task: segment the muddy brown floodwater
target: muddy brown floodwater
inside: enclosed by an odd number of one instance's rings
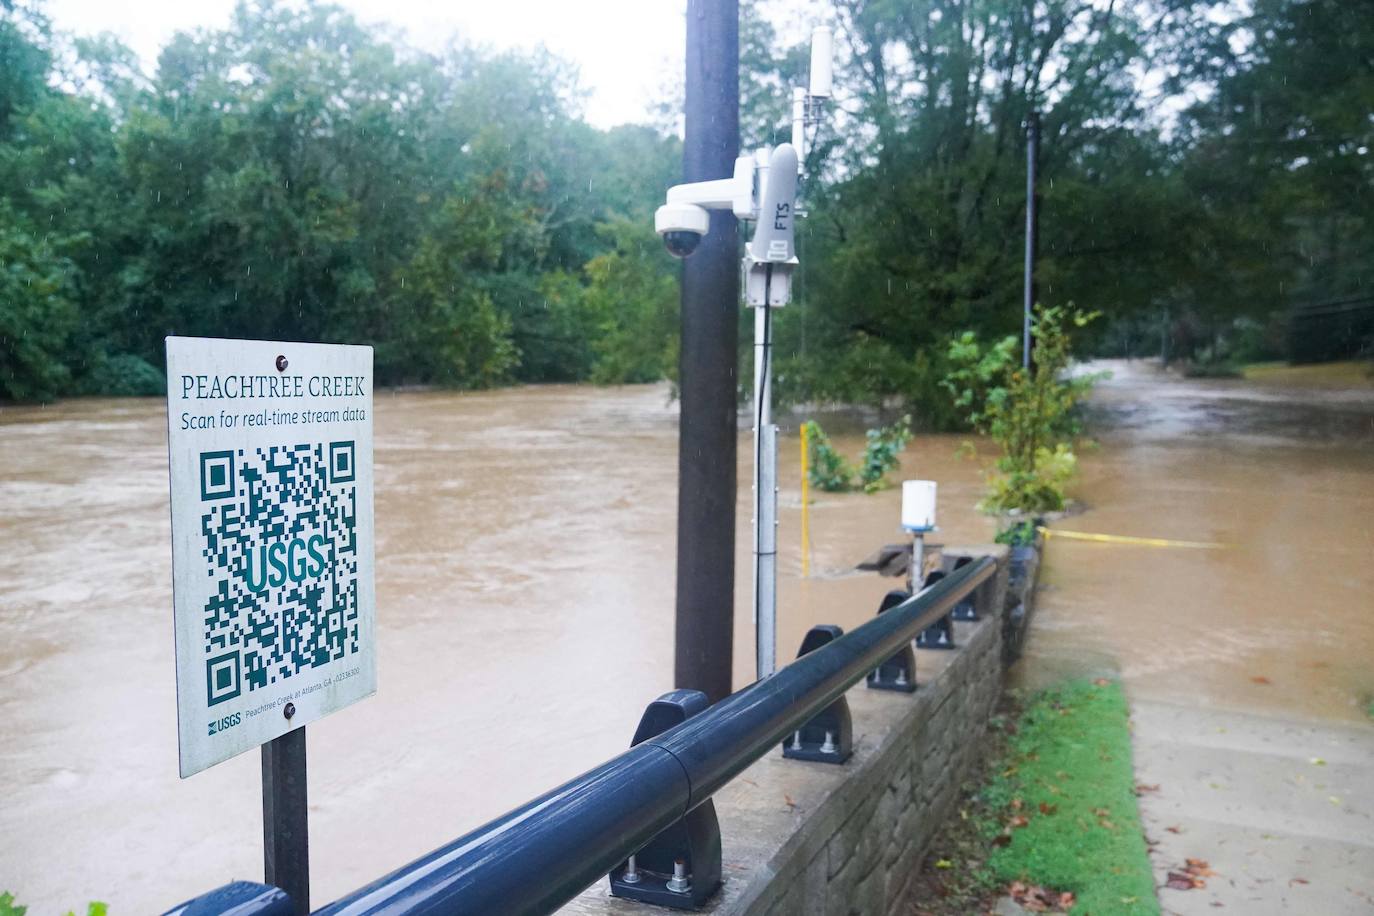
[[[677,413],[663,386],[614,388],[541,387],[472,394],[378,393],[375,404],[379,695],[309,727],[312,881],[315,901],[329,901],[624,749],[645,703],[671,686]],[[153,912],[228,879],[261,877],[259,761],[251,752],[182,782],[177,773],[164,408],[159,400],[87,400],[0,413],[0,885],[43,914],[106,899],[116,914]],[[1140,689],[1354,718],[1374,684],[1367,662],[1374,637],[1369,597],[1374,587],[1374,410],[1366,393],[1277,394],[1225,383],[1186,384],[1121,365],[1094,408],[1110,424],[1099,451],[1085,458],[1082,494],[1091,510],[1060,525],[1092,531],[1235,542],[1229,551],[1182,552],[1053,541],[1028,677],[1119,668]],[[881,543],[897,540],[899,493],[814,495],[812,577],[800,577],[798,442],[781,442],[780,659],[788,659],[811,624],[854,626],[868,618],[893,581],[851,572],[852,564]],[[972,510],[982,479],[977,465],[954,456],[959,437],[926,436],[909,446],[901,473],[940,480],[942,541],[987,540],[993,525]],[[734,679],[742,686],[751,676],[748,434],[740,434]],[[853,456],[861,449],[859,429],[837,426],[836,446]]]
[[[678,415],[663,385],[619,388],[543,387],[470,394],[378,393],[375,405],[379,694],[309,728],[313,897],[331,900],[625,749],[645,704],[671,687]],[[182,782],[177,772],[164,407],[158,400],[85,400],[0,412],[0,781],[0,890],[10,888],[37,913],[64,912],[91,899],[107,900],[116,914],[153,912],[232,878],[261,879],[259,757],[251,752]],[[890,581],[847,572],[870,549],[897,536],[897,494],[826,496],[813,501],[814,577],[801,582],[797,533],[799,455],[794,437],[782,457],[781,652],[787,658],[813,622],[855,625],[871,614]],[[967,482],[948,485],[946,529],[966,538],[987,536],[989,524],[969,510],[978,474],[953,456],[954,440],[919,442],[906,467],[944,479],[961,472]],[[736,683],[748,682],[754,653],[749,618],[749,439],[740,434]],[[836,444],[857,453],[858,437],[839,436]]]
[[[1193,381],[1162,374],[1149,363],[1103,363],[1114,376],[1099,385],[1091,405],[1102,447],[1085,455],[1078,490],[1088,510],[1054,527],[1098,533],[1224,543],[1224,549],[1157,548],[1051,539],[1026,663],[1017,674],[1030,685],[1070,673],[1120,671],[1132,695],[1186,704],[1368,722],[1374,686],[1374,386],[1350,390],[1268,387],[1232,380]]]

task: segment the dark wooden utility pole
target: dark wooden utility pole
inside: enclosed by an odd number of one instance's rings
[[[729,211],[712,210],[710,231],[694,254],[684,261],[681,288],[679,489],[677,543],[675,686],[701,690],[714,702],[731,693],[735,540],[737,349],[739,302],[739,257],[737,220]],[[684,164],[685,183],[730,177],[739,148],[738,105],[738,0],[689,0],[687,5]]]

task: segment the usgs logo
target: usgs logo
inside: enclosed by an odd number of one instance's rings
[[[208,723],[208,735],[213,736],[218,733],[223,732],[232,727],[239,725],[241,721],[242,713],[237,712],[229,716]]]
[[[314,534],[307,539],[295,538],[288,542],[278,541],[270,545],[262,545],[255,551],[250,548],[246,553],[246,583],[252,592],[263,592],[267,587],[277,588],[289,581],[299,583],[306,579],[320,576],[325,569],[326,561],[323,551],[327,544],[326,540],[322,535]]]

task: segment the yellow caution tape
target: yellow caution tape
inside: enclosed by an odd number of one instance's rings
[[[1216,542],[1205,542],[1115,535],[1070,531],[1037,526],[1037,530],[1047,539],[1054,537],[1108,543],[1117,543],[1156,547],[1173,547],[1203,549],[1217,549],[1229,547],[1228,544]]]

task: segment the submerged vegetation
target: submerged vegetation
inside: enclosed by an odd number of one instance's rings
[[[866,431],[864,451],[856,467],[844,459],[834,448],[828,436],[816,421],[808,421],[804,424],[808,448],[808,475],[810,484],[821,490],[829,492],[842,492],[859,489],[872,494],[889,486],[886,475],[900,467],[899,456],[912,436],[910,416],[904,416],[896,422],[884,427],[873,428]]]

